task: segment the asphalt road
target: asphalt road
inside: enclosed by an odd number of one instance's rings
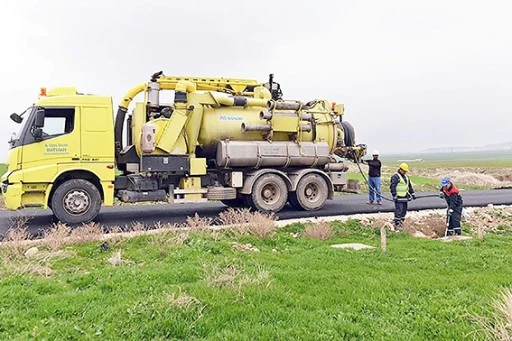
[[[107,227],[118,226],[123,227],[131,225],[136,222],[142,222],[147,226],[151,226],[158,222],[165,223],[184,223],[188,216],[193,216],[196,212],[201,217],[215,217],[228,207],[220,203],[213,202],[211,203],[172,205],[161,204],[153,205],[139,205],[104,207],[95,221]],[[383,205],[366,205],[367,194],[348,194],[334,197],[334,200],[329,200],[321,210],[313,212],[297,211],[287,205],[278,215],[280,220],[317,216],[348,215],[359,213],[393,212],[394,207],[393,202],[383,201]],[[0,235],[4,235],[9,228],[18,220],[28,218],[27,226],[30,232],[36,234],[52,225],[52,214],[50,210],[27,209],[14,212],[0,209]],[[497,190],[473,191],[465,191],[461,193],[464,201],[464,206],[485,206],[489,204],[500,205],[512,205],[512,189],[499,189]],[[419,210],[441,208],[446,208],[445,201],[439,198],[436,192],[417,193],[418,199],[409,203],[409,210]]]

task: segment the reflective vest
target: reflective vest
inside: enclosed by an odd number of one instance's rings
[[[397,172],[399,180],[399,181],[396,187],[396,192],[397,196],[402,197],[406,197],[409,191],[409,180],[407,176],[405,174],[403,177],[398,173]],[[405,180],[402,178],[405,177]]]

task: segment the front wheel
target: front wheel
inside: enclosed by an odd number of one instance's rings
[[[51,202],[51,208],[57,220],[69,224],[74,224],[87,223],[93,220],[99,212],[101,207],[101,196],[99,191],[91,182],[81,179],[71,179],[59,185],[53,195]]]

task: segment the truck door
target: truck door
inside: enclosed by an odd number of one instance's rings
[[[44,122],[41,128],[42,132],[41,137],[34,137],[35,125],[35,120],[32,120],[32,127],[25,137],[22,156],[23,182],[27,183],[42,182],[50,182],[55,176],[57,172],[58,164],[74,162],[79,163],[80,143],[80,131],[79,121],[77,118],[79,112],[78,108],[72,107],[46,107],[37,109],[44,112]]]

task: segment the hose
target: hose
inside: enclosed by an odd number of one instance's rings
[[[359,171],[361,174],[363,178],[369,189],[369,190],[373,190],[375,193],[379,193],[378,192],[375,188],[370,185],[365,175],[360,166],[360,163],[358,159],[356,158],[355,157],[355,162],[358,167]],[[419,196],[415,198],[418,199],[433,197],[438,197],[438,195],[425,195],[423,196]],[[394,200],[385,197],[380,193],[383,200],[394,202]]]

